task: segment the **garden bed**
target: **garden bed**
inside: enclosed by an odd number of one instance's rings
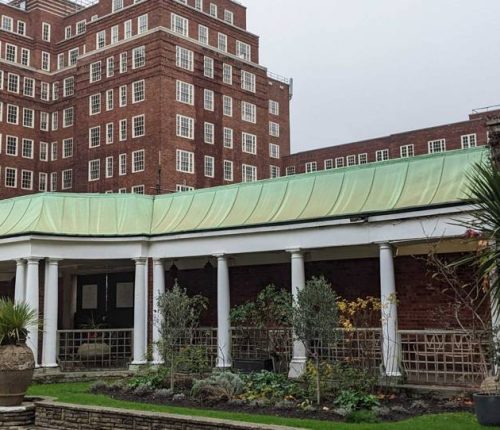
[[[166,389],[148,392],[141,390],[136,391],[129,388],[118,390],[112,385],[107,388],[99,384],[93,388],[92,392],[105,395],[117,400],[156,405],[192,408],[201,408],[227,412],[246,413],[262,415],[269,415],[287,418],[309,419],[344,422],[395,422],[405,420],[409,418],[432,414],[464,412],[473,413],[473,405],[469,396],[444,398],[441,392],[435,395],[431,393],[410,395],[403,391],[389,394],[376,394],[380,404],[369,409],[352,411],[327,403],[318,408],[309,401],[287,400],[275,402],[265,399],[245,400],[236,398],[231,400],[199,400],[181,392],[171,396]]]

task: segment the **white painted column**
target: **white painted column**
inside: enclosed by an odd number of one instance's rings
[[[380,278],[381,292],[382,314],[382,350],[383,362],[386,376],[393,377],[401,377],[400,367],[401,351],[398,333],[398,325],[397,302],[395,276],[394,269],[393,250],[391,245],[387,243],[379,244],[380,258]]]
[[[135,273],[134,296],[134,319],[133,342],[133,358],[132,365],[139,365],[146,364],[146,321],[147,317],[146,312],[146,297],[145,293],[146,289],[146,277],[145,275],[147,258],[137,258],[135,261]]]
[[[217,368],[232,368],[231,345],[230,302],[230,294],[229,271],[227,258],[228,257],[222,254],[214,255],[217,259],[217,301],[218,321],[217,342],[218,346],[217,363]]]
[[[16,262],[15,290],[15,303],[24,302],[26,299],[26,261],[22,259],[18,259]]]
[[[291,284],[292,295],[294,302],[297,298],[298,292],[305,288],[305,268],[304,253],[299,249],[292,249],[287,251],[291,254]],[[296,339],[294,334],[293,347],[293,356],[289,368],[289,378],[298,378],[304,374],[306,366],[307,358],[306,348],[303,342]]]
[[[34,257],[30,257],[27,259],[26,282],[26,296],[25,301],[30,308],[35,312],[37,319],[39,315],[39,264],[40,258]],[[32,349],[35,360],[35,364],[38,368],[38,321],[36,323],[28,327],[28,332],[27,345]]]
[[[59,291],[58,284],[58,277],[59,259],[52,259],[48,258],[45,267],[46,269],[44,299],[44,330],[42,356],[42,367],[52,368],[57,367],[57,337],[58,315],[58,295]]]
[[[162,259],[155,258],[153,261],[153,364],[161,364],[163,361],[157,345],[160,338],[161,317],[159,313],[158,304],[158,298],[165,293],[165,271],[164,264]]]

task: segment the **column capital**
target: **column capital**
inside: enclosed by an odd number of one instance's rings
[[[299,247],[295,247],[293,248],[287,248],[285,251],[290,254],[291,254],[292,258],[300,256],[303,256],[305,252],[305,250]]]
[[[156,265],[162,265],[164,264],[164,260],[161,258],[155,258],[157,257],[153,258],[153,264]]]
[[[135,261],[135,264],[138,265],[145,265],[147,262],[147,257],[136,257],[138,258],[133,258],[133,261]]]
[[[228,255],[224,253],[214,253],[216,254],[213,254],[211,255],[219,260],[226,259],[228,258]]]
[[[37,264],[43,259],[40,257],[27,257],[26,260],[27,264]]]
[[[393,245],[389,242],[376,242],[376,246],[377,244],[381,250],[386,249],[394,250],[393,249]]]
[[[26,263],[26,260],[22,258],[17,259],[14,261],[16,261],[16,265],[18,266],[23,265]]]
[[[47,264],[56,265],[57,265],[57,264],[64,259],[60,258],[53,258],[49,257],[45,260],[49,263]]]

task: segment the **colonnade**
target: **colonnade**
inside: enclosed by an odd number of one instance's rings
[[[382,303],[382,354],[385,371],[388,376],[400,376],[400,344],[398,338],[396,288],[392,246],[387,243],[379,244],[381,297]],[[59,259],[47,258],[45,262],[45,278],[42,359],[38,364],[38,340],[39,328],[37,322],[29,327],[28,344],[33,351],[38,366],[49,368],[57,367],[57,332]],[[212,255],[217,259],[217,344],[218,348],[217,367],[228,368],[232,367],[231,347],[230,300],[230,286],[228,256],[222,253]],[[132,365],[146,365],[147,349],[147,258],[135,258],[134,320],[133,339],[133,356]],[[16,260],[15,301],[25,301],[38,315],[39,311],[39,264],[42,259],[37,257]],[[157,299],[165,290],[165,272],[163,259],[154,258],[153,263],[153,343],[157,343],[160,337]],[[305,249],[295,248],[286,250],[290,257],[291,269],[291,289],[294,299],[305,286]],[[298,377],[303,373],[306,362],[306,347],[296,339],[293,344],[293,356],[290,366],[290,377]],[[161,358],[155,348],[153,363],[161,363]]]

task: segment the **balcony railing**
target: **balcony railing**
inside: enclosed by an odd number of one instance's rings
[[[107,329],[103,330],[62,330],[58,331],[58,362],[62,371],[75,371],[113,369],[126,369],[132,360],[132,352],[133,342],[132,329],[118,329],[110,330]]]

